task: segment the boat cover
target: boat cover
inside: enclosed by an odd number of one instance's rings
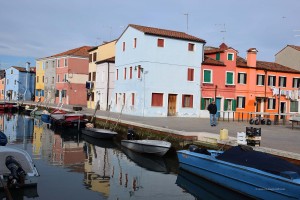
[[[230,148],[223,153],[217,156],[216,158],[220,160],[236,164],[254,168],[267,172],[278,175],[282,172],[289,171],[297,172],[300,176],[300,167],[287,161],[283,159],[266,153],[255,151],[251,148],[245,148],[242,146],[238,146]]]

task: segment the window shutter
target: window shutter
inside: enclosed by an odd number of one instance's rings
[[[238,83],[241,83],[241,81],[240,78],[241,80],[241,75],[242,74],[238,73]]]
[[[242,100],[242,108],[245,108],[245,97],[243,97]]]
[[[216,60],[220,60],[220,53],[216,53]]]
[[[232,103],[232,110],[235,111],[236,111],[236,100],[233,100]]]
[[[224,101],[224,111],[227,111],[228,109],[228,100],[226,98]]]
[[[233,84],[233,73],[229,72],[227,72],[227,78],[226,83],[229,84]]]
[[[211,98],[210,100],[210,104],[213,100],[214,102],[214,98]]]
[[[193,95],[190,95],[189,107],[192,108],[193,108]]]
[[[247,84],[247,74],[245,72],[244,77],[244,84]]]
[[[201,110],[205,110],[205,99],[203,98],[201,98]]]
[[[210,81],[211,78],[210,79],[211,76],[211,71],[205,70],[204,73],[204,82],[211,82],[211,79]]]

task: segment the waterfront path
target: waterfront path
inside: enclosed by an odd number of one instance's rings
[[[271,152],[276,149],[276,155],[281,155],[282,150],[282,156],[286,156],[291,158],[300,159],[300,126],[295,126],[293,130],[291,123],[286,123],[286,125],[251,125],[247,122],[227,121],[219,121],[218,125],[214,127],[210,126],[208,118],[195,118],[173,117],[143,117],[127,115],[117,113],[97,110],[96,117],[105,119],[109,118],[111,120],[116,121],[120,120],[121,123],[154,129],[176,134],[188,136],[197,136],[199,140],[207,137],[219,139],[220,129],[227,129],[231,140],[236,140],[237,132],[245,132],[247,127],[252,127],[261,128],[261,146],[264,152]],[[90,109],[83,107],[82,111],[78,112],[88,115],[93,115],[95,109]],[[73,106],[63,105],[63,109],[69,111],[73,111]],[[32,102],[24,102],[27,104],[32,104]],[[51,107],[56,107],[56,105],[51,105]]]

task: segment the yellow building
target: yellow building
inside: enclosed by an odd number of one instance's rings
[[[39,119],[34,118],[34,127],[33,136],[32,149],[33,147],[32,153],[35,158],[40,158],[41,154],[42,144],[42,140],[41,142],[43,130],[42,121]]]
[[[89,50],[89,78],[87,84],[86,83],[87,89],[87,96],[88,94],[87,101],[87,107],[93,109],[95,108],[96,100],[96,92],[97,84],[96,86],[97,72],[97,63],[104,61],[111,58],[115,56],[115,48],[116,40],[114,40],[110,42],[106,42]]]
[[[45,83],[45,69],[47,62],[43,62],[43,60],[36,60],[36,76],[35,87],[36,85],[35,94],[35,101],[39,101],[39,99],[42,103],[45,99],[45,94],[44,90],[45,86],[44,81]]]

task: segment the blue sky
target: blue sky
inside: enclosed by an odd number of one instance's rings
[[[31,66],[35,66],[35,59],[48,56],[84,45],[96,46],[105,41],[109,41],[118,38],[129,23],[185,32],[205,40],[207,46],[218,46],[223,42],[239,51],[240,57],[245,57],[247,49],[254,47],[258,49],[258,60],[274,61],[276,53],[289,44],[300,46],[300,31],[300,0],[274,0],[265,2],[260,0],[243,1],[239,0],[159,0],[144,1],[138,0],[50,0],[46,1],[38,0],[10,0],[0,2],[0,68],[4,69],[13,65],[24,66],[26,61],[31,62]]]

